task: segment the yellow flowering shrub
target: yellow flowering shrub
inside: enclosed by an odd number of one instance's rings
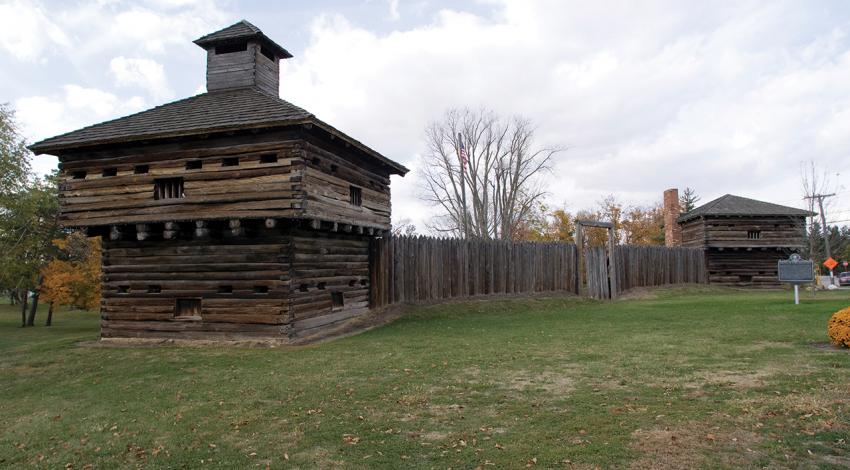
[[[837,346],[846,347],[850,347],[850,307],[837,311],[828,322],[828,334],[832,343]]]

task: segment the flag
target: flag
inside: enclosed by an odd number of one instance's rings
[[[466,150],[463,141],[461,133],[458,133],[457,137],[458,141],[458,155],[460,162],[462,166],[462,171],[465,172],[466,166],[468,162],[468,158]]]

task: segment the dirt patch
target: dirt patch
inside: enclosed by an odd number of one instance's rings
[[[315,447],[304,452],[299,452],[296,456],[311,463],[309,468],[318,468],[322,469],[342,467],[346,465],[345,461],[334,458],[333,454],[327,449],[320,447]]]
[[[436,431],[432,431],[421,434],[421,438],[428,441],[441,441],[446,439],[449,437],[448,433]]]
[[[723,385],[730,386],[737,389],[745,389],[765,386],[765,379],[773,374],[767,371],[745,372],[723,371],[707,373],[702,375],[703,380],[706,385]]]
[[[755,448],[762,439],[755,433],[738,429],[724,430],[716,426],[712,427],[703,421],[673,428],[638,430],[632,433],[633,442],[631,448],[641,454],[637,459],[631,462],[630,468],[635,469],[686,469],[704,467],[708,465],[710,456],[722,453],[727,459],[721,464],[733,467],[742,467],[753,461],[759,455]]]
[[[550,371],[546,371],[539,373],[530,373],[526,371],[520,371],[514,374],[507,374],[502,385],[511,390],[525,392],[535,390],[542,390],[548,393],[559,395],[565,395],[573,390],[575,385],[575,380],[571,374],[558,373]]]
[[[808,344],[809,346],[816,349],[830,351],[838,352],[842,352],[850,354],[850,348],[845,348],[834,345],[829,342],[813,342]]]

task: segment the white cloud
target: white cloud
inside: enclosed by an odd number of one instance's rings
[[[102,90],[71,84],[62,87],[62,93],[49,96],[38,96],[22,97],[15,101],[16,116],[21,124],[23,132],[31,142],[74,130],[89,125],[143,110],[147,105],[143,98],[137,97],[122,100],[114,94]]]
[[[589,206],[609,192],[632,204],[657,201],[664,189],[675,186],[696,188],[706,201],[727,192],[792,204],[799,201],[798,162],[813,159],[835,171],[850,172],[848,121],[850,110],[850,42],[842,16],[796,4],[726,3],[695,12],[690,4],[669,1],[611,5],[506,0],[491,18],[448,9],[439,12],[431,24],[383,35],[358,27],[342,16],[321,16],[313,23],[310,47],[283,67],[281,94],[392,158],[411,165],[422,150],[424,126],[451,106],[490,107],[503,114],[525,114],[537,123],[540,143],[570,146],[558,159],[550,189],[552,203],[568,203],[574,209]],[[419,225],[426,210],[415,197],[416,175],[414,171],[406,178],[393,180],[395,218],[414,217]]]
[[[391,20],[396,21],[400,19],[399,4],[399,0],[387,0],[388,5],[389,9],[389,16]]]
[[[8,3],[0,4],[0,48],[20,60],[43,62],[45,50],[52,45],[68,46],[70,42],[64,31],[56,24],[47,17],[42,7],[34,2],[23,0],[16,0]]]
[[[610,192],[630,203],[652,203],[667,186],[695,187],[706,201],[727,192],[785,203],[799,202],[797,175],[800,160],[814,159],[834,172],[850,173],[850,3],[819,0],[817,7],[795,2],[719,2],[695,8],[691,3],[660,0],[640,2],[565,2],[558,0],[472,2],[473,14],[459,6],[430,13],[430,22],[409,27],[412,18],[428,16],[420,11],[384,32],[363,28],[352,19],[333,14],[333,4],[314,9],[329,12],[310,23],[308,46],[292,48],[297,58],[282,62],[281,95],[413,170],[406,178],[393,178],[394,217],[415,219],[419,226],[430,210],[417,199],[417,156],[423,152],[423,128],[451,106],[489,107],[502,114],[523,114],[537,122],[539,142],[570,147],[559,157],[550,184],[550,204],[567,203],[573,210],[588,206]],[[236,20],[212,0],[104,0],[44,6],[33,0],[0,0],[0,55],[9,56],[14,69],[0,71],[1,77],[38,77],[31,86],[18,79],[11,88],[26,135],[35,140],[133,112],[173,96],[172,89],[203,92],[202,52],[189,41]],[[401,20],[398,0],[378,4],[391,20]],[[266,31],[272,37],[286,43],[288,33]],[[850,199],[836,204],[850,210]]]
[[[110,71],[117,85],[125,87],[139,87],[147,91],[157,100],[171,98],[174,92],[169,87],[163,65],[154,60],[141,58],[128,58],[120,56],[113,58],[110,62]]]

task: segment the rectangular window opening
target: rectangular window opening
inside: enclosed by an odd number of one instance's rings
[[[300,284],[299,289],[300,292],[308,292],[309,289],[308,284]]]
[[[189,170],[201,169],[202,167],[202,161],[200,160],[193,160],[191,161],[187,161],[186,164],[186,169]]]
[[[138,165],[134,167],[134,174],[145,174],[149,172],[149,165]]]
[[[129,294],[130,290],[130,286],[124,285],[118,287],[118,293],[121,294]]]
[[[85,179],[87,175],[87,171],[74,171],[72,174],[72,179]]]
[[[234,166],[238,166],[239,164],[239,158],[237,157],[229,157],[231,158],[226,158],[222,159],[222,161],[221,166],[225,167]]]
[[[104,168],[102,172],[102,177],[113,177],[117,175],[117,168]]]
[[[349,197],[350,195],[350,204],[357,206],[362,206],[362,189],[358,187],[354,186],[350,186]]]
[[[185,198],[183,178],[169,178],[167,179],[158,179],[154,181],[154,200]]]
[[[221,45],[215,47],[215,55],[247,51],[247,42],[238,42],[240,43]]]
[[[317,288],[320,290],[325,290],[326,288],[326,282],[320,282],[317,284]]]
[[[265,154],[260,156],[260,163],[263,164],[277,163],[278,159],[278,158],[277,154]]]
[[[273,52],[265,46],[261,46],[260,51],[260,53],[269,59],[273,61],[275,60],[275,56]]]
[[[201,306],[201,299],[176,299],[175,317],[181,317],[200,318],[202,309]]]
[[[254,286],[254,293],[257,294],[268,294],[269,290],[268,286]]]
[[[157,294],[161,293],[161,286],[159,285],[148,285],[147,289],[147,293],[152,294]]]
[[[223,285],[218,287],[218,291],[216,291],[220,294],[232,294],[233,290],[232,286],[228,285]]]
[[[747,232],[747,238],[750,240],[756,240],[760,239],[761,232],[757,230],[752,230]]]
[[[333,310],[343,309],[344,305],[344,298],[342,292],[332,292],[331,295]]]

